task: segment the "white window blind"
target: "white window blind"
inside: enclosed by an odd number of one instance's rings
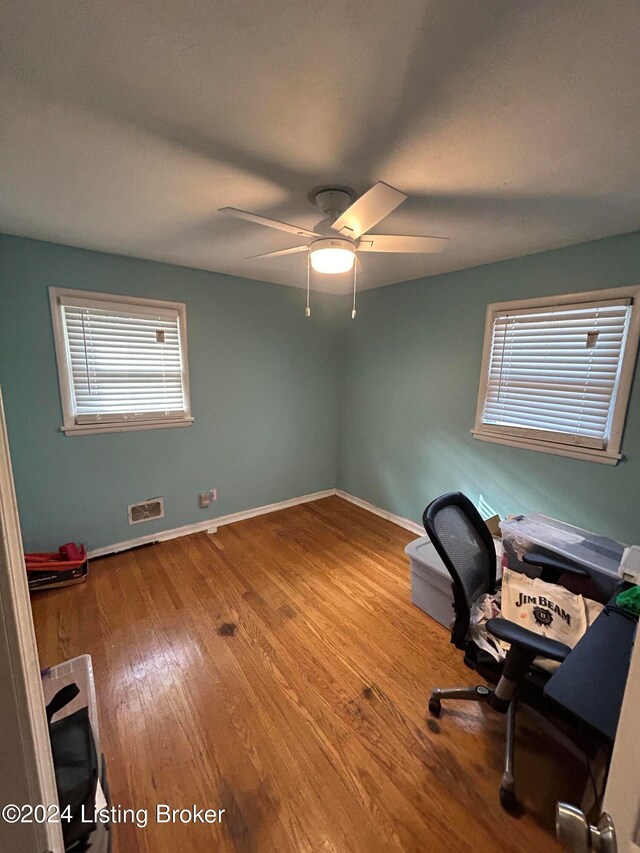
[[[77,425],[125,422],[154,422],[185,418],[189,415],[185,379],[186,350],[181,339],[180,310],[170,307],[154,307],[152,300],[134,302],[101,300],[67,292],[58,298],[66,351],[73,419]]]
[[[525,310],[497,312],[494,317],[482,421],[487,428],[546,441],[603,449],[607,446],[631,310],[631,299],[619,299],[551,308],[530,308]]]

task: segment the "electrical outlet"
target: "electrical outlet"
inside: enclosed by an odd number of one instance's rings
[[[213,502],[217,500],[217,489],[213,488],[215,489],[211,489],[209,493],[210,501]]]
[[[203,493],[199,495],[199,504],[200,508],[207,508],[210,504],[210,495],[207,491],[207,493]]]

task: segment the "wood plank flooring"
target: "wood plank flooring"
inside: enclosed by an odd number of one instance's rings
[[[430,687],[474,684],[474,674],[463,666],[460,653],[448,643],[448,632],[411,604],[408,565],[403,549],[412,534],[336,497],[329,498],[223,527],[214,536],[201,533],[93,562],[86,585],[34,595],[33,610],[42,667],[85,652],[92,655],[98,692],[103,750],[107,757],[113,804],[154,812],[157,803],[225,809],[220,825],[158,824],[151,817],[145,829],[126,822],[114,826],[114,853],[241,851],[245,853],[376,853],[380,851],[559,851],[551,831],[555,798],[564,795],[579,801],[582,780],[570,758],[536,729],[522,724],[517,735],[516,773],[527,814],[518,820],[504,814],[497,801],[503,754],[504,720],[488,708],[472,704],[448,708],[438,722],[428,720],[426,703]]]

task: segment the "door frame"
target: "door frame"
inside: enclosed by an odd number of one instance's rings
[[[21,788],[28,793],[28,804],[57,805],[58,799],[46,717],[36,642],[24,562],[24,557],[6,427],[0,388],[0,654],[8,674],[3,690],[4,717],[2,725],[21,759],[0,782],[2,805],[15,802],[11,797],[12,791]],[[60,823],[7,824],[0,821],[0,841],[5,833],[11,832],[14,839],[20,838],[20,849],[28,853],[65,853]],[[5,789],[4,785],[13,786],[12,790]]]
[[[638,743],[640,739],[640,718],[637,713],[640,702],[640,627],[636,634],[620,715],[607,781],[603,805],[603,811],[610,815],[613,820],[617,841],[618,853],[640,853],[640,763],[638,759]]]

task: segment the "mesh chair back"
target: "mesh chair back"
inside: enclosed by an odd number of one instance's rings
[[[455,616],[451,640],[457,647],[464,648],[465,640],[469,626],[471,605],[480,594],[494,591],[496,584],[496,554],[491,534],[472,502],[460,492],[444,494],[432,502],[424,511],[423,522],[430,539],[452,578],[453,585]]]

